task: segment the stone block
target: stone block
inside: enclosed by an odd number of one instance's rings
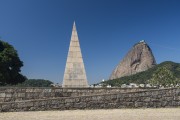
[[[164,107],[168,105],[168,102],[166,101],[161,101],[162,108],[163,107]]]
[[[30,106],[29,111],[34,111],[38,109],[35,107],[31,107]]]
[[[27,92],[26,95],[26,99],[34,99],[34,93],[32,92]]]
[[[41,95],[39,95],[43,93],[37,92],[36,92],[33,94],[35,100],[36,99],[40,99],[41,97]]]
[[[19,89],[21,90],[17,92],[26,92],[26,88],[22,88],[23,89]]]
[[[36,106],[46,106],[48,103],[48,101],[44,100],[40,101],[38,101],[36,102]],[[50,101],[50,103],[51,103],[51,102]]]
[[[27,87],[26,92],[34,92],[34,89],[32,88],[28,88]]]
[[[82,100],[78,97],[75,98],[75,103],[78,103]]]
[[[12,97],[12,93],[6,93],[6,97]]]
[[[66,100],[65,98],[65,103],[71,103],[75,102],[75,99],[73,98],[67,98]]]
[[[63,94],[60,92],[55,92],[53,96],[56,97],[63,97]]]
[[[65,102],[65,98],[60,98],[62,99],[58,99],[59,104],[64,104]]]
[[[0,102],[4,102],[4,99],[6,98],[0,98]]]
[[[49,98],[51,97],[51,93],[49,92],[44,92],[44,97]]]
[[[18,102],[17,104],[17,108],[21,109],[26,107],[26,102]]]
[[[17,96],[21,98],[25,98],[26,94],[25,96],[25,93],[18,93],[18,95]]]
[[[135,102],[134,106],[138,108],[141,107],[143,107],[143,102]]]
[[[168,96],[170,97],[165,97],[163,98],[167,101],[173,101],[173,96]]]
[[[17,92],[13,92],[12,95],[13,98],[17,98],[18,97],[18,93]]]
[[[16,90],[12,88],[8,88],[8,90],[7,88],[5,92],[10,93],[15,91]]]
[[[2,108],[0,104],[0,112],[2,112]]]
[[[9,102],[13,101],[13,98],[9,97],[6,97],[4,100],[4,102]]]
[[[0,97],[3,98],[7,95],[4,93],[0,93]]]
[[[63,89],[54,89],[54,92],[63,92]]]
[[[29,101],[27,102],[25,102],[25,107],[33,107],[34,106],[33,102]]]
[[[36,88],[32,91],[36,93],[43,92],[43,89],[39,88]]]
[[[1,109],[2,112],[8,112],[11,108],[11,104],[2,104]]]
[[[43,92],[51,92],[51,89],[44,89]]]
[[[34,107],[36,107],[36,108],[40,106],[41,106],[42,102],[43,101],[34,101]]]
[[[126,107],[131,108],[135,107],[134,106],[134,102],[126,102]]]
[[[145,97],[143,101],[148,102],[151,100],[150,97],[149,95],[149,97]]]
[[[25,100],[25,98],[15,98],[14,102],[15,100],[15,102]]]
[[[43,92],[39,93],[38,94],[38,98],[44,98],[45,97],[45,93]]]
[[[154,102],[153,102],[155,107],[157,108],[162,107],[162,103],[160,101],[156,101]]]

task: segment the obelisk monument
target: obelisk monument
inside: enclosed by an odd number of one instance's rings
[[[86,73],[82,56],[80,46],[77,32],[75,23],[74,21],[72,32],[70,44],[67,58],[66,65],[65,69],[63,82],[62,87],[88,87],[87,76],[86,78]]]

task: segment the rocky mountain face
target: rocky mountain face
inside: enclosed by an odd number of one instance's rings
[[[133,46],[133,47],[127,54],[115,69],[112,73],[110,77],[110,79],[114,79],[119,78],[124,76],[128,76],[140,72],[144,71],[150,68],[151,68],[156,65],[156,61],[154,57],[151,49],[143,39],[142,41],[141,41]]]

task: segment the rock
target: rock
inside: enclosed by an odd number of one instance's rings
[[[148,45],[143,39],[142,41],[141,41],[133,46],[133,47],[127,54],[115,69],[112,73],[110,77],[110,79],[114,79],[119,78],[125,76],[127,76],[141,72],[153,67],[154,66],[156,65],[156,61],[154,57],[151,49]]]

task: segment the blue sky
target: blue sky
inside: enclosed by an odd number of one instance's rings
[[[21,59],[24,63],[24,66],[21,72],[29,78],[40,78],[50,80],[56,83],[62,83],[65,66],[71,34],[73,22],[75,19],[86,70],[87,76],[89,83],[96,83],[104,79],[108,79],[108,78],[115,67],[130,49],[133,45],[143,39],[145,39],[153,51],[157,63],[160,63],[164,61],[169,61],[180,62],[180,6],[180,0],[0,0],[0,35],[1,39],[13,45],[18,52]]]

